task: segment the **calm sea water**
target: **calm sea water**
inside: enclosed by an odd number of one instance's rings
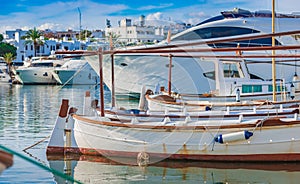
[[[57,173],[65,174],[83,183],[209,183],[213,184],[218,183],[232,183],[236,184],[245,183],[299,183],[300,179],[300,164],[296,163],[284,164],[286,163],[266,164],[259,163],[253,164],[192,162],[164,161],[146,167],[142,167],[131,165],[124,165],[109,159],[102,157],[92,157],[69,155],[65,158],[57,157],[46,157],[46,150],[48,139],[33,147],[24,151],[23,150],[48,137],[51,133],[59,108],[62,99],[69,99],[71,106],[79,107],[79,113],[85,91],[90,90],[93,97],[99,98],[99,88],[92,86],[70,86],[61,88],[60,86],[44,86],[0,85],[0,144],[12,150],[21,155],[21,157],[15,154],[13,166],[3,171],[0,175],[0,183],[73,183]],[[125,107],[134,107],[136,102],[121,101],[119,104]],[[109,106],[110,96],[109,91],[105,92],[106,105]],[[42,168],[38,164],[42,164],[56,172],[52,172]]]

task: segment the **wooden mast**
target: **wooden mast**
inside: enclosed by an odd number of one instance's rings
[[[275,59],[276,58],[272,57],[272,76],[273,92],[273,101],[274,101],[278,100],[276,98],[276,70]],[[272,0],[272,34],[276,33],[275,32],[275,0]],[[275,45],[275,38],[276,37],[272,36],[272,47],[276,46]],[[276,55],[275,54],[275,50],[272,50],[272,56]]]
[[[111,57],[111,101],[112,107],[115,107],[116,105],[115,90],[115,83],[114,78],[115,80],[114,73],[114,55],[112,52]],[[113,51],[114,47],[113,49],[113,44],[112,35],[110,35],[110,51]]]
[[[172,79],[172,56],[173,55],[169,54],[169,69],[168,84],[168,95],[171,95],[171,88],[172,84],[171,86],[172,81],[171,83]]]
[[[99,63],[99,67],[100,83],[100,105],[101,113],[101,117],[104,117],[105,116],[104,111],[104,94],[103,79],[103,65],[102,67],[103,63],[102,65],[103,53],[101,46],[98,51]]]

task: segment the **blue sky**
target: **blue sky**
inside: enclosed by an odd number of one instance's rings
[[[112,26],[117,26],[117,21],[126,18],[130,18],[134,21],[142,14],[146,16],[146,19],[153,20],[170,21],[178,21],[195,24],[205,19],[218,14],[220,11],[231,10],[236,7],[252,10],[253,11],[262,9],[265,10],[270,10],[272,6],[272,0],[195,0],[178,0],[174,1],[168,0],[163,1],[159,0],[151,0],[147,1],[143,0],[136,1],[132,0],[9,0],[1,3],[0,18],[0,34],[7,30],[19,28],[26,30],[36,27],[41,29],[66,30],[68,29],[79,30],[79,15],[78,8],[80,8],[81,14],[82,29],[105,29],[105,19],[111,20]],[[300,0],[276,0],[276,11],[284,13],[296,12],[300,12]]]

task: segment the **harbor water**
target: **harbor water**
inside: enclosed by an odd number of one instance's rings
[[[78,108],[78,113],[82,112],[83,97],[86,91],[90,91],[92,98],[99,98],[99,86],[74,86],[30,85],[0,85],[0,145],[15,153],[13,165],[0,173],[0,183],[114,183],[204,183],[208,184],[223,183],[231,184],[252,183],[299,183],[300,179],[300,163],[228,163],[176,161],[168,160],[146,166],[136,166],[136,160],[132,159],[133,165],[126,165],[118,160],[101,157],[70,155],[64,157],[56,156],[46,156],[46,150],[47,144],[57,116],[62,99],[69,99],[71,106]],[[120,100],[119,105],[128,108],[134,107],[137,103],[136,101]],[[107,89],[105,92],[105,104],[108,108],[110,104],[110,93]]]

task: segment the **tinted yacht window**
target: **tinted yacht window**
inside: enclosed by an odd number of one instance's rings
[[[253,29],[236,27],[212,27],[208,28],[204,28],[192,31],[174,38],[173,41],[182,40],[191,40],[204,39],[208,39],[224,37],[240,35],[256,33],[259,33],[259,31]],[[209,44],[209,46],[214,47],[236,47],[238,42],[240,45],[240,47],[259,46],[268,46],[272,45],[272,39],[270,38],[262,38],[258,39],[246,40],[235,42],[236,41],[213,44]],[[276,40],[275,39],[275,44],[278,45],[282,45]]]
[[[210,28],[205,28],[199,29],[192,31],[173,39],[173,41],[182,40],[188,40],[203,39],[207,39],[223,37],[239,35],[255,33],[258,33],[259,31],[252,29],[247,28],[231,27],[208,27]]]

